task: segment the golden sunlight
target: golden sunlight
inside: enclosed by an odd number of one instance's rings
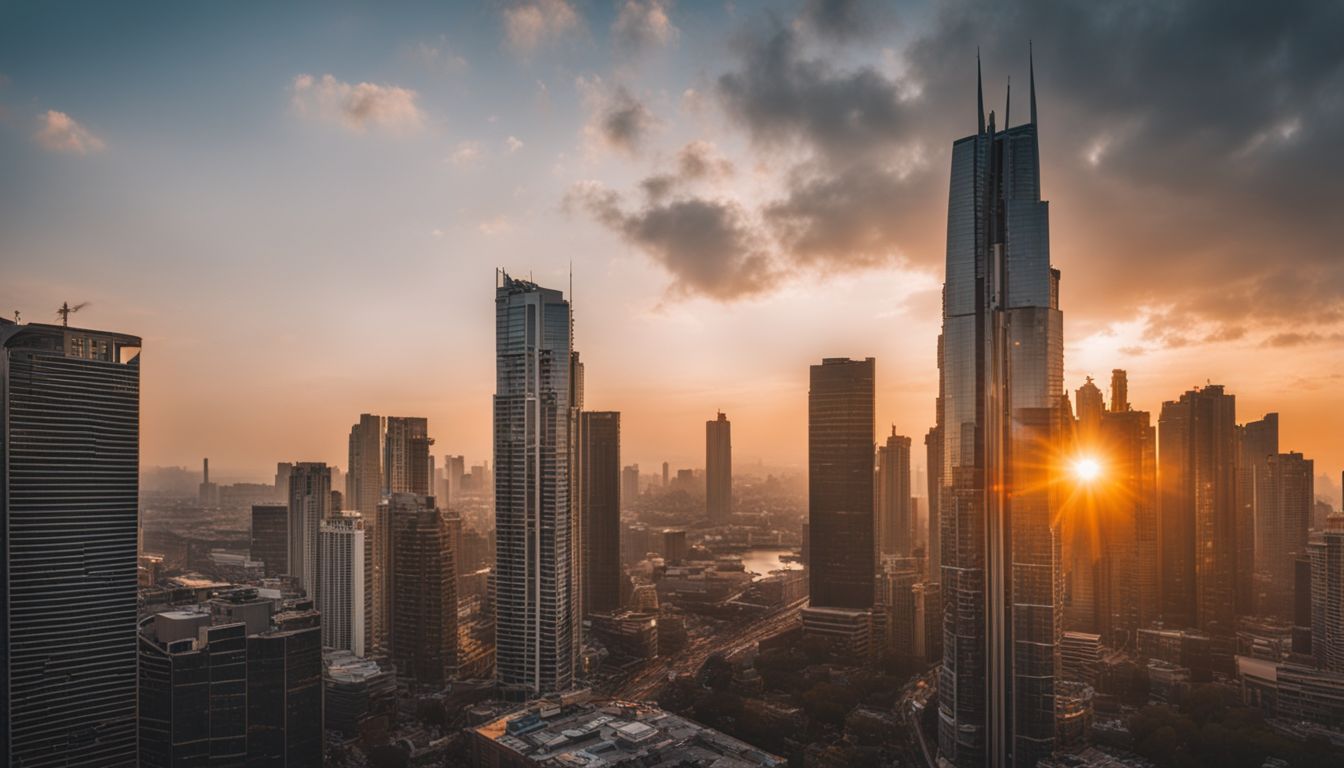
[[[1072,464],[1072,471],[1076,479],[1084,483],[1090,483],[1098,479],[1102,473],[1102,466],[1098,459],[1090,456],[1084,456],[1075,459]]]

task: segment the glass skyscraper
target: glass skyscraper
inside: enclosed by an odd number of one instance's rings
[[[505,689],[521,695],[535,695],[569,689],[574,681],[576,608],[573,541],[575,529],[570,500],[571,486],[571,322],[570,307],[561,292],[501,274],[496,289],[497,384],[494,405],[496,552],[496,647],[498,680]]]
[[[58,326],[0,321],[0,532],[0,551],[5,555],[0,577],[0,700],[6,708],[0,720],[0,764],[30,766],[133,766],[137,764],[137,551],[140,339],[123,334]]]
[[[1060,634],[1060,548],[1052,520],[1051,469],[1063,422],[1062,316],[1058,306],[1058,272],[1049,265],[1048,204],[1041,200],[1034,78],[1033,73],[1030,123],[996,129],[993,112],[986,122],[982,91],[978,93],[978,131],[952,145],[938,424],[942,439],[939,503],[942,593],[944,600],[944,660],[939,679],[939,739],[942,755],[958,766],[1031,766],[1054,750],[1055,672]]]

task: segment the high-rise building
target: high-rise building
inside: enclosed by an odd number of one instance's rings
[[[1238,513],[1236,506],[1236,461],[1235,398],[1217,384],[1185,392],[1178,401],[1165,402],[1158,422],[1163,614],[1164,621],[1178,628],[1193,626],[1210,635],[1229,636],[1234,632],[1237,613]]]
[[[587,615],[585,601],[588,595],[585,587],[587,545],[585,539],[588,529],[582,484],[586,478],[584,464],[582,411],[583,413],[585,367],[578,350],[572,350],[570,355],[569,388],[568,452],[570,457],[570,544],[571,560],[569,593],[574,599],[573,614],[576,618],[572,625],[572,643],[576,656],[583,645],[584,624],[581,618]],[[571,313],[571,336],[572,340],[573,317]]]
[[[383,417],[372,414],[361,414],[358,422],[351,427],[348,448],[348,461],[345,498],[348,505],[369,519],[375,515],[382,496],[384,439],[385,427]]]
[[[125,334],[61,326],[0,322],[0,547],[0,764],[23,766],[136,766],[137,559],[140,384],[139,339]]]
[[[247,757],[247,625],[239,622],[213,624],[209,612],[174,611],[157,614],[142,621],[139,639],[139,765],[148,768],[174,768],[199,765],[244,765]]]
[[[1272,489],[1272,500],[1268,511],[1272,516],[1264,541],[1265,549],[1263,560],[1264,572],[1269,578],[1268,591],[1264,613],[1286,618],[1290,618],[1294,587],[1294,563],[1297,557],[1305,553],[1310,529],[1314,502],[1314,462],[1295,452],[1273,454],[1268,457],[1268,474]]]
[[[1279,453],[1279,417],[1277,413],[1268,413],[1261,419],[1236,427],[1237,446],[1236,491],[1237,518],[1240,531],[1238,570],[1268,575],[1270,571],[1270,552],[1279,552],[1276,502],[1273,478],[1270,467],[1271,459]],[[1255,594],[1240,596],[1245,605],[1258,604],[1261,613],[1274,613],[1276,607],[1264,591],[1255,588],[1258,582],[1253,579],[1243,579],[1242,583]],[[1250,536],[1244,535],[1249,526]]]
[[[466,474],[465,459],[462,455],[446,455],[444,467],[448,488],[448,493],[441,502],[451,508],[456,507],[463,492],[463,485]]]
[[[732,517],[732,468],[731,423],[723,412],[718,412],[716,419],[706,422],[706,500],[708,515],[711,524],[726,524]]]
[[[198,502],[201,507],[218,507],[220,499],[219,487],[216,483],[212,483],[209,478],[209,467],[208,458],[203,458],[203,470],[202,481],[198,488]]]
[[[670,467],[669,462],[665,461],[662,464],[662,486],[665,490],[668,486],[670,477]]]
[[[1326,529],[1312,533],[1307,547],[1310,566],[1310,639],[1311,651],[1318,667],[1336,672],[1344,672],[1344,516],[1334,516],[1329,519]]]
[[[1110,411],[1120,413],[1130,411],[1130,406],[1127,397],[1127,372],[1122,369],[1113,369],[1112,374]]]
[[[321,616],[316,610],[294,609],[275,615],[273,629],[247,637],[247,766],[284,766],[288,768],[321,768],[323,760]]]
[[[952,144],[938,420],[943,440],[940,500],[944,653],[939,682],[939,740],[942,755],[957,766],[1031,766],[1054,750],[1054,676],[1061,628],[1059,535],[1052,524],[1055,502],[1051,473],[1063,428],[1063,346],[1058,271],[1050,266],[1048,205],[1041,197],[1034,76],[1029,123],[997,129],[992,112],[986,123],[982,95],[978,91],[978,132]]]
[[[940,583],[942,578],[941,572],[942,552],[940,504],[943,462],[942,451],[942,432],[940,427],[936,426],[929,430],[925,437],[926,453],[926,484],[928,515],[928,524],[926,554],[927,558],[927,578],[930,583]],[[941,638],[938,646],[941,650]]]
[[[621,496],[622,504],[628,507],[639,495],[639,467],[637,463],[623,468],[621,474]]]
[[[251,516],[250,559],[264,563],[264,574],[268,577],[277,577],[288,573],[288,506],[280,504],[257,504],[252,506]]]
[[[911,556],[915,540],[915,525],[911,492],[911,438],[897,435],[894,425],[892,431],[885,444],[878,447],[877,463],[875,523],[875,541],[878,558],[885,555]]]
[[[300,462],[294,464],[289,483],[289,496],[288,539],[289,543],[288,562],[289,574],[298,578],[302,587],[315,605],[320,605],[320,546],[319,542],[321,522],[331,515],[330,473],[326,464],[318,462]]]
[[[496,526],[496,673],[502,686],[523,696],[566,690],[573,685],[576,654],[574,643],[577,602],[573,589],[570,428],[571,317],[569,304],[560,292],[502,274],[496,288],[496,345],[497,381],[494,402],[495,510]]]
[[[809,465],[810,603],[813,607],[867,610],[873,606],[875,569],[873,540],[875,359],[828,358],[810,368],[808,447]]]
[[[431,493],[428,483],[429,446],[434,442],[428,437],[427,419],[423,417],[387,417],[383,461],[383,484],[382,489],[385,494],[398,493],[414,493],[425,496]]]
[[[1102,415],[1099,454],[1105,463],[1105,490],[1095,497],[1096,511],[1095,540],[1101,544],[1096,550],[1095,568],[1097,589],[1096,631],[1119,647],[1138,630],[1159,618],[1160,596],[1158,589],[1159,558],[1158,553],[1157,436],[1147,411],[1117,410],[1113,401],[1111,410]],[[1120,391],[1124,389],[1124,371],[1117,370]]]
[[[274,479],[274,484],[275,498],[282,501],[288,498],[288,485],[289,477],[293,469],[293,462],[277,462],[277,467]]]
[[[322,521],[320,528],[320,600],[318,604],[322,617],[322,639],[324,648],[350,651],[358,656],[365,656],[366,626],[365,531],[363,518],[356,515],[335,517]]]
[[[1090,510],[1078,509],[1078,514],[1065,514],[1061,528],[1061,546],[1065,570],[1066,592],[1064,628],[1073,631],[1097,632],[1101,597],[1099,593],[1099,562],[1102,546],[1096,525],[1100,522],[1100,515],[1089,514]],[[1077,416],[1073,437],[1075,451],[1095,458],[1100,450],[1102,418],[1106,411],[1103,394],[1089,375],[1084,384],[1076,390]],[[1089,497],[1085,501],[1093,504],[1093,498]]]
[[[392,656],[400,673],[421,685],[441,688],[456,675],[458,642],[456,574],[451,532],[443,514],[424,498],[407,494],[397,494],[393,496],[392,531]]]
[[[581,414],[582,425],[580,505],[583,510],[583,573],[582,582],[584,611],[589,614],[611,612],[620,608],[620,583],[622,575],[620,560],[620,414],[616,412],[587,412]]]

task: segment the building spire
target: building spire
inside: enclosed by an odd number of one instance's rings
[[[1034,77],[1034,58],[1031,41],[1029,40],[1030,105],[1030,121],[1034,126],[1037,122],[1037,116],[1036,93]]]
[[[977,95],[978,121],[979,133],[985,133],[985,115],[983,101],[983,93],[979,47],[977,47]]]
[[[1005,114],[1003,126],[1003,130],[1007,130],[1010,126],[1011,91],[1011,77],[1009,76],[1007,80],[1007,90],[1005,108]]]

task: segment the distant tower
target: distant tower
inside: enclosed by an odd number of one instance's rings
[[[269,578],[277,577],[288,573],[288,506],[281,504],[258,504],[251,507],[251,526],[250,555],[251,559],[263,562],[265,566],[264,574]]]
[[[0,525],[0,712],[0,764],[16,766],[137,766],[137,553],[140,410],[140,339],[124,334],[34,323],[19,325],[0,320]]]
[[[427,419],[423,417],[388,417],[386,421],[386,432],[383,463],[383,492],[387,494],[396,493],[415,493],[422,495],[430,495],[428,474],[429,448],[433,441],[428,437]]]
[[[877,555],[882,556],[898,555],[902,557],[909,557],[914,547],[914,531],[910,466],[911,438],[897,435],[894,425],[885,445],[878,446],[876,496],[876,518],[875,522]]]
[[[496,289],[496,393],[494,399],[494,455],[496,538],[496,622],[498,682],[508,691],[530,696],[565,690],[573,686],[576,657],[574,642],[577,605],[573,577],[570,426],[571,308],[561,293],[501,273]]]
[[[668,486],[670,478],[670,467],[669,462],[665,461],[662,464],[662,486],[665,490]]]
[[[298,577],[303,588],[316,607],[320,605],[320,528],[322,521],[330,516],[330,471],[325,463],[301,462],[294,465],[289,484],[289,543],[288,566],[290,575]]]
[[[875,383],[875,359],[828,358],[810,369],[809,412],[809,446],[810,602],[813,607],[853,609],[869,609],[873,606],[875,568],[873,538],[873,482]]]
[[[583,473],[581,506],[584,511],[583,528],[583,609],[590,614],[614,611],[620,608],[620,582],[622,574],[620,560],[620,412],[588,412],[582,414],[582,437],[580,465]]]
[[[1111,400],[1110,411],[1115,412],[1124,412],[1129,410],[1130,406],[1127,399],[1127,375],[1124,369],[1113,369],[1111,383]]]
[[[718,412],[716,420],[706,421],[706,485],[708,517],[712,524],[726,524],[732,517],[732,468],[731,425],[724,413]]]

